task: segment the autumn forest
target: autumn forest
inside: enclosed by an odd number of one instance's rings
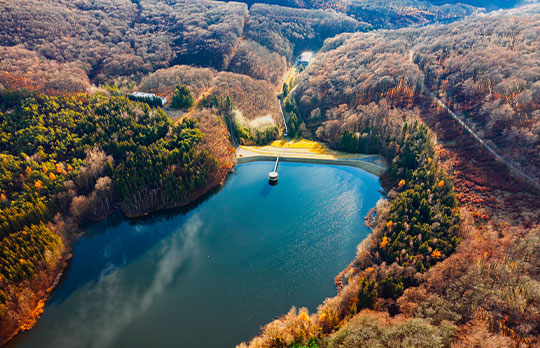
[[[165,209],[185,207],[225,184],[235,166],[238,146],[264,146],[281,139],[311,139],[341,153],[381,155],[388,167],[380,178],[384,196],[364,219],[371,232],[357,248],[357,255],[335,279],[336,292],[311,313],[305,308],[292,308],[236,347],[457,347],[540,347],[540,6],[536,1],[354,0],[292,0],[220,1],[198,0],[13,0],[0,2],[0,346],[34,325],[72,255],[72,245],[84,232],[85,227],[115,213],[132,220]],[[303,51],[315,51],[314,61],[302,65],[298,57]],[[159,97],[135,97],[134,91],[153,93]]]

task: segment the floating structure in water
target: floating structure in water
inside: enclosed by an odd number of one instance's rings
[[[277,183],[278,179],[278,173],[274,171],[273,171],[269,173],[269,181],[272,185],[272,183]]]
[[[278,171],[277,173],[279,161],[279,157],[277,157],[275,165],[274,170],[268,174],[269,181],[270,185],[277,185],[278,181]]]

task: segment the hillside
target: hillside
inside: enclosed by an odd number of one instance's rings
[[[266,81],[254,79],[245,75],[227,72],[220,72],[210,69],[178,65],[171,68],[159,70],[144,77],[139,86],[141,90],[152,91],[172,98],[172,91],[176,85],[188,85],[197,101],[215,96],[221,98],[230,97],[232,104],[250,120],[270,115],[277,123],[281,118],[278,104],[276,98],[275,87]]]
[[[317,59],[298,83],[296,98],[305,121],[315,127],[322,125],[321,132],[333,124],[332,119],[350,119],[341,123],[342,131],[362,132],[362,128],[350,118],[362,113],[360,109],[371,103],[384,99],[391,105],[405,108],[433,102],[427,92],[431,91],[462,118],[484,141],[507,161],[512,163],[540,183],[540,163],[537,155],[540,150],[540,115],[538,111],[540,101],[539,72],[537,63],[540,58],[537,48],[539,24],[538,6],[501,14],[497,13],[447,25],[397,31],[342,35],[327,41]],[[433,122],[438,122],[427,113],[422,117]],[[338,139],[325,139],[334,142]]]
[[[241,0],[239,1],[246,3],[251,6],[256,3],[272,4],[291,7],[308,8],[333,9],[337,11],[346,11],[347,5],[351,5],[351,2],[362,2],[368,5],[371,3],[378,7],[386,6],[390,8],[392,4],[400,3],[406,6],[410,6],[419,7],[419,5],[428,6],[431,4],[441,6],[439,5],[454,4],[465,4],[477,7],[483,7],[490,10],[505,8],[505,9],[512,8],[519,4],[526,4],[534,1],[504,0],[490,0],[486,1],[482,0],[423,0],[425,1],[417,0],[379,1],[373,1],[355,0],[351,1],[343,0],[329,0],[327,1],[315,0]],[[219,0],[222,1],[231,1],[229,0]]]
[[[340,151],[381,154],[391,166],[381,179],[386,194],[365,220],[373,232],[358,248],[357,257],[336,278],[337,296],[327,299],[315,313],[294,309],[263,328],[261,335],[238,347],[352,347],[363,346],[404,347],[520,347],[540,345],[540,279],[538,270],[540,250],[540,66],[540,4],[488,13],[474,5],[489,8],[511,7],[516,1],[323,0],[212,1],[208,0],[74,0],[10,0],[0,7],[0,344],[36,323],[48,293],[54,288],[70,257],[71,245],[83,224],[103,219],[116,209],[129,219],[159,210],[187,205],[223,183],[235,165],[233,144],[265,144],[280,136],[282,120],[277,96],[280,92],[291,135],[309,135]],[[186,107],[158,106],[126,97],[132,91],[152,92],[171,100],[182,89],[191,101]],[[313,63],[288,75],[298,54],[305,50],[317,51]]]
[[[0,9],[0,40],[4,57],[18,57],[24,49],[34,52],[45,62],[53,61],[61,65],[53,73],[59,76],[66,72],[63,66],[79,69],[73,77],[77,85],[59,85],[59,90],[79,90],[89,78],[93,82],[111,81],[120,76],[135,80],[149,72],[181,63],[215,68],[219,70],[227,70],[238,50],[239,56],[234,59],[232,70],[250,73],[254,68],[245,68],[239,65],[245,55],[259,55],[261,60],[270,66],[274,65],[272,53],[257,47],[252,43],[243,43],[245,25],[252,26],[248,38],[255,35],[256,18],[261,15],[257,7],[252,10],[250,24],[244,24],[249,13],[246,4],[220,2],[203,0],[163,2],[151,0],[143,0],[136,3],[125,0],[114,0],[107,2],[66,1],[60,0],[32,1],[17,1],[6,2]],[[326,22],[328,33],[321,33],[317,43],[340,32],[355,30],[357,25],[344,26],[333,20],[346,16],[318,11],[307,11],[295,19],[310,33],[312,21],[301,23],[310,17]],[[20,79],[25,79],[30,86],[34,82],[23,73],[42,65],[26,57],[18,66],[13,66],[3,59],[1,68]],[[266,11],[265,15],[280,18],[280,12],[291,10],[275,7]],[[274,75],[265,76],[253,71],[255,77],[266,78],[275,83],[278,78]],[[277,34],[287,40],[287,34],[278,29]],[[293,54],[286,49],[278,51],[281,55]],[[297,42],[308,38],[296,37]],[[45,86],[52,90],[56,86]]]
[[[103,81],[115,76],[132,76],[168,66],[179,59],[188,64],[195,62],[220,69],[226,68],[242,35],[244,18],[247,14],[247,6],[237,3],[223,3],[208,1],[166,3],[155,1],[141,1],[136,4],[126,0],[115,0],[108,2],[99,2],[49,0],[45,1],[11,1],[0,8],[0,41],[4,46],[13,47],[19,45],[29,50],[38,52],[45,58],[55,60],[60,63],[73,62],[83,69],[91,80]]]
[[[45,294],[51,289],[69,256],[70,245],[79,224],[100,219],[112,213],[116,205],[127,217],[139,216],[155,210],[186,205],[223,182],[233,166],[232,153],[223,120],[210,110],[200,110],[195,118],[185,119],[176,125],[159,109],[152,109],[143,103],[131,102],[127,97],[95,95],[90,97],[85,95],[54,97],[34,93],[2,91],[0,95],[0,149],[1,185],[0,238],[1,242],[0,257],[0,339],[3,343],[29,321],[38,318]]]
[[[377,5],[378,13],[360,4],[351,13],[273,6],[258,4],[248,9],[247,4],[202,0],[183,0],[163,2],[155,0],[130,1],[126,0],[113,0],[101,2],[55,0],[27,1],[14,0],[4,3],[0,10],[1,71],[0,82],[28,87],[45,88],[50,92],[88,90],[88,80],[95,83],[112,82],[128,84],[148,73],[178,64],[194,65],[242,73],[277,84],[285,70],[277,53],[291,62],[293,54],[305,48],[317,49],[325,39],[340,33],[373,28],[402,26],[417,22],[423,24],[448,17],[458,19],[471,13],[473,8],[464,10],[452,7],[425,15],[422,2],[406,5],[408,10],[416,7],[422,13],[420,17],[403,13],[404,6]],[[382,12],[393,9],[397,9],[396,15],[381,23],[375,24]],[[24,58],[15,64],[9,64],[14,58]],[[69,76],[69,81],[63,82],[61,76]]]
[[[311,10],[256,4],[251,7],[250,16],[246,24],[246,36],[273,51],[277,52],[291,61],[294,55],[306,49],[312,49],[320,46],[325,38],[332,37],[342,32],[353,32],[359,30],[367,30],[369,26],[345,15],[333,11]]]
[[[260,6],[259,4],[279,5],[279,6],[302,9],[315,9],[330,10],[345,14],[373,28],[398,28],[412,26],[420,26],[437,22],[446,22],[460,19],[475,12],[480,8],[486,7],[491,10],[501,7],[514,7],[505,2],[485,4],[485,1],[450,1],[394,0],[332,0],[328,1],[314,0],[263,0],[259,1],[249,0],[240,0],[250,6]]]
[[[339,294],[321,304],[314,314],[294,307],[289,313],[264,327],[260,336],[238,347],[350,347],[365,346],[402,347],[537,347],[540,343],[538,251],[540,204],[535,186],[512,171],[509,163],[538,178],[537,151],[538,144],[536,83],[539,6],[529,7],[481,16],[447,25],[369,33],[344,34],[326,41],[317,58],[298,81],[294,96],[306,125],[321,139],[341,150],[381,153],[392,160],[391,170],[383,180],[388,193],[387,200],[379,202],[368,222],[372,229],[372,235],[359,246],[356,260],[336,278]],[[462,119],[504,158],[498,160],[476,140],[434,99],[433,94],[456,111]],[[455,184],[447,197],[437,196],[437,187],[444,188],[449,182]],[[433,131],[426,136],[414,125],[424,121]],[[453,211],[444,219],[444,203]],[[459,223],[447,226],[459,212]],[[490,130],[495,124],[498,131],[496,136]],[[446,233],[434,238],[439,228]]]

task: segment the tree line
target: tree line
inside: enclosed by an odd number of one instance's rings
[[[358,248],[359,252],[351,270],[347,273],[348,281],[346,287],[336,297],[328,298],[311,316],[305,308],[298,311],[294,308],[285,316],[269,324],[262,329],[262,334],[247,344],[242,344],[237,347],[273,347],[277,344],[284,347],[333,347],[333,338],[330,334],[340,335],[342,342],[353,338],[352,322],[345,324],[352,318],[359,319],[363,309],[374,309],[396,315],[399,311],[396,302],[408,288],[417,286],[423,274],[434,265],[451,256],[460,241],[459,232],[460,219],[456,200],[451,181],[438,162],[430,132],[425,124],[419,122],[403,123],[395,143],[389,144],[388,153],[392,163],[391,169],[385,179],[389,188],[388,201],[382,201],[378,203],[372,234]],[[416,335],[403,332],[399,335],[413,346],[418,345],[424,333],[450,341],[452,336],[447,333],[456,330],[455,323],[448,323],[448,327],[438,327],[426,321],[416,321]],[[380,318],[382,314],[376,314],[373,319]],[[396,329],[400,326],[396,322],[392,329]],[[383,337],[377,337],[378,342],[382,341]]]
[[[216,152],[199,128],[197,119],[186,119],[175,125],[160,108],[151,108],[146,102],[135,102],[126,97],[98,95],[49,96],[31,92],[2,90],[0,94],[0,206],[0,245],[0,321],[6,330],[14,325],[11,313],[19,313],[19,292],[56,268],[65,247],[66,236],[72,233],[71,225],[99,219],[111,213],[116,204],[126,216],[135,216],[157,209],[186,204],[222,180],[222,163],[208,151]]]
[[[458,205],[457,191],[462,202],[470,202],[477,190],[483,193],[486,187],[462,182],[460,170],[470,170],[470,178],[478,174],[474,161],[451,149],[459,148],[462,137],[455,131],[439,145],[422,120],[439,127],[441,113],[424,87],[432,91],[484,137],[496,144],[497,149],[516,159],[533,174],[537,172],[537,157],[529,155],[536,147],[536,53],[538,6],[530,6],[446,25],[396,31],[344,34],[326,40],[316,60],[298,80],[293,97],[308,129],[335,148],[354,152],[381,153],[388,161],[391,169],[382,179],[388,198],[381,201],[367,221],[373,233],[358,246],[357,257],[338,278],[339,295],[325,300],[315,314],[293,308],[289,313],[264,327],[260,336],[238,347],[306,347],[315,344],[320,347],[355,347],[359,345],[489,347],[537,346],[539,342],[538,297],[539,275],[534,270],[539,240],[537,205],[510,210],[498,203],[501,196],[516,195],[519,185],[486,192],[486,199],[477,199],[474,204]],[[489,208],[497,217],[477,212]]]

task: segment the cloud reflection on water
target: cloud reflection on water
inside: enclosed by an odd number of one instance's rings
[[[184,224],[182,228],[163,241],[148,253],[157,254],[152,258],[145,257],[144,261],[155,260],[152,265],[139,265],[137,259],[125,266],[109,268],[107,272],[103,272],[98,282],[93,285],[87,285],[79,289],[68,301],[79,304],[72,307],[76,312],[73,316],[75,320],[71,321],[68,326],[58,331],[59,335],[52,340],[51,346],[72,347],[109,347],[113,345],[117,337],[122,335],[123,330],[143,314],[174,281],[175,277],[184,263],[199,254],[199,246],[200,232],[203,224],[199,216],[195,215]],[[149,269],[153,269],[153,277],[138,272]],[[150,283],[145,279],[151,279]]]

